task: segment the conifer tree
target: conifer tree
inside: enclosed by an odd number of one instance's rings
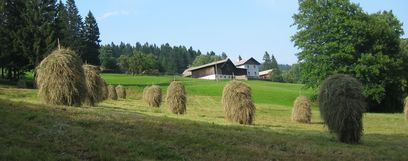
[[[97,65],[101,64],[99,62],[98,55],[99,57],[100,40],[99,38],[100,34],[98,26],[96,20],[91,11],[89,11],[87,16],[85,19],[85,23],[84,28],[85,36],[86,48],[85,52],[83,56],[83,61],[88,63],[90,64]]]

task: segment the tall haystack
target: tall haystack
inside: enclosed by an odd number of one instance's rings
[[[109,92],[108,85],[105,80],[102,79],[103,83],[100,88],[102,89],[102,99],[105,100],[109,98]]]
[[[225,114],[227,119],[231,121],[240,123],[241,124],[250,124],[253,122],[256,108],[255,107],[252,101],[251,90],[251,88],[246,84],[242,82],[233,80],[234,81],[231,81],[224,87],[222,99],[222,103],[224,107]]]
[[[126,92],[126,88],[124,86],[120,85],[119,84],[116,88],[116,90],[118,98],[125,99],[126,99],[127,93]]]
[[[176,114],[184,114],[186,111],[186,104],[187,100],[185,90],[184,84],[182,82],[178,81],[173,81],[169,86],[167,91],[166,100],[170,111]]]
[[[104,98],[103,94],[104,80],[99,76],[98,71],[99,70],[98,67],[91,65],[85,64],[87,65],[83,65],[83,69],[84,69],[86,83],[87,89],[87,95],[85,100],[85,104],[89,106],[95,106],[95,104],[103,100]]]
[[[292,111],[292,120],[297,122],[304,123],[310,123],[312,114],[311,111],[311,103],[310,101],[307,97],[303,96],[298,96],[294,102],[294,103]]]
[[[161,99],[162,97],[161,90],[160,86],[154,85],[153,86],[147,87],[144,89],[143,96],[144,101],[150,106],[153,107],[160,107],[161,101],[162,101]]]
[[[115,86],[113,85],[109,85],[108,88],[108,93],[109,99],[115,100],[119,99],[118,98]]]
[[[327,125],[330,131],[336,134],[338,139],[342,142],[350,144],[354,144],[359,143],[363,130],[363,125],[362,121],[363,113],[366,109],[366,105],[365,98],[362,93],[363,89],[362,84],[356,79],[348,75],[340,74],[336,74],[329,77],[322,83],[320,88],[319,103],[321,116],[324,121]]]
[[[86,89],[84,72],[82,66],[82,61],[78,55],[73,51],[69,49],[58,49],[54,51],[44,59],[41,62],[36,68],[36,80],[37,86],[39,90],[39,96],[43,99],[45,103],[50,104],[59,105],[78,106],[82,105],[87,92]]]
[[[408,97],[406,97],[404,103],[404,108],[405,118],[408,123]]]

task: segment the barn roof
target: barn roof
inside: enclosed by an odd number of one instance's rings
[[[260,65],[260,63],[252,57],[251,58],[244,60],[242,60],[236,63],[236,66],[239,66],[245,64],[253,64]],[[250,63],[251,61],[249,60],[252,60],[252,63]]]
[[[266,75],[270,74],[273,70],[274,69],[271,69],[267,70],[259,72],[259,76]]]
[[[195,67],[192,67],[185,70],[187,70],[191,71],[207,67],[215,65],[220,64],[226,63],[229,59],[228,58],[226,59],[210,63]]]

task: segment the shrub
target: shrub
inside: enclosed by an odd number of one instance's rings
[[[78,106],[82,105],[87,92],[86,89],[84,73],[82,66],[82,61],[76,53],[71,50],[67,49],[59,49],[54,51],[44,59],[41,62],[36,69],[36,80],[37,86],[39,90],[39,96],[43,99],[45,103],[50,104],[59,105]]]
[[[117,100],[118,98],[115,86],[113,85],[109,85],[108,88],[108,94],[109,98],[113,100]]]
[[[90,106],[94,106],[97,103],[103,100],[104,100],[104,94],[103,92],[105,84],[104,80],[99,76],[98,71],[98,67],[91,65],[86,65],[88,64],[84,65],[83,66],[84,71],[85,75],[85,79],[87,88],[87,95],[85,99],[85,104]]]
[[[309,99],[307,97],[303,96],[298,96],[294,102],[294,103],[292,111],[292,120],[297,122],[304,123],[310,123],[311,121],[311,114],[312,116],[311,109],[311,103]]]
[[[341,74],[337,74],[329,77],[323,82],[320,88],[320,92],[319,101],[321,117],[328,126],[329,130],[337,135],[337,138],[342,142],[351,144],[355,144],[359,142],[362,135],[363,127],[362,120],[362,116],[366,109],[365,99],[362,93],[362,85],[359,81],[352,77],[348,75]]]
[[[122,85],[118,85],[116,88],[116,90],[118,98],[125,99],[126,99],[126,93],[127,95],[126,91],[126,87],[125,89]]]
[[[178,81],[173,81],[169,86],[167,91],[166,100],[170,111],[176,114],[184,114],[186,111],[186,97],[185,88],[183,83]]]
[[[253,122],[256,108],[255,107],[252,101],[251,90],[251,88],[246,84],[239,81],[232,80],[224,88],[222,98],[222,102],[224,109],[226,117],[228,120],[242,124],[250,124]]]
[[[160,107],[161,101],[161,97],[162,97],[161,93],[161,89],[160,86],[154,85],[153,86],[147,87],[145,87],[143,94],[143,98],[144,100],[149,106],[154,107]]]

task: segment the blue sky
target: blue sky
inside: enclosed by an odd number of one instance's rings
[[[97,19],[101,34],[102,44],[113,42],[116,43],[122,42],[134,44],[137,42],[146,42],[160,44],[168,43],[171,45],[178,45],[191,46],[195,49],[199,49],[203,52],[210,51],[214,51],[219,54],[226,52],[231,59],[236,60],[239,54],[244,58],[253,57],[261,61],[265,51],[274,54],[280,64],[290,64],[298,62],[295,54],[298,50],[293,45],[289,38],[296,32],[296,27],[290,27],[293,22],[292,15],[296,13],[298,8],[297,0],[77,0],[76,3],[83,18],[91,10]],[[404,0],[352,0],[352,2],[358,3],[366,12],[371,13],[383,10],[393,10],[394,13],[404,24],[405,35],[402,37],[408,37],[408,1]]]

